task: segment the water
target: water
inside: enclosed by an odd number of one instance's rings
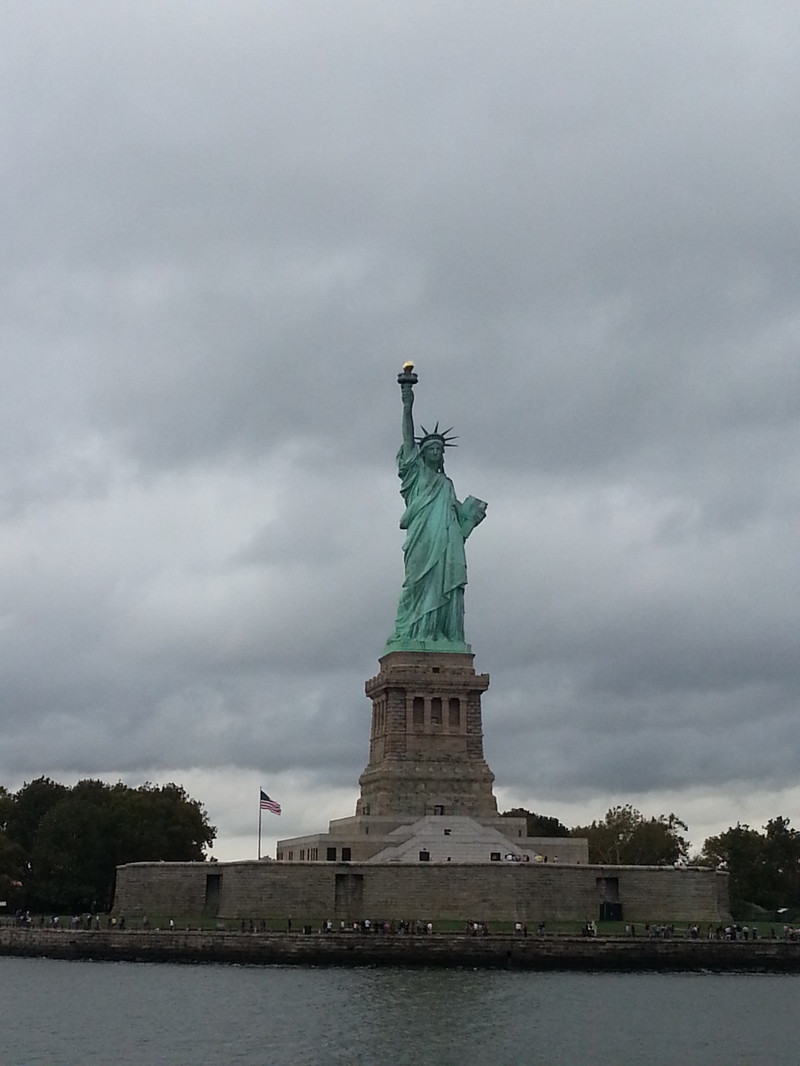
[[[546,974],[484,971],[205,966],[74,962],[0,957],[0,986],[3,998],[0,1055],[2,1066],[293,1066],[510,1066],[522,1063],[546,1066],[781,1066],[800,1062],[795,1033],[800,976],[669,974]]]

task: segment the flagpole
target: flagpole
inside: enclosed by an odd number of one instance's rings
[[[258,836],[258,859],[260,862],[261,854],[261,842],[262,820],[262,812],[261,803],[259,800],[259,813]]]

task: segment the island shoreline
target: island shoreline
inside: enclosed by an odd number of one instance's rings
[[[685,938],[541,936],[437,934],[432,935],[333,933],[328,934],[211,932],[196,930],[60,930],[11,927],[0,929],[0,955],[92,961],[160,962],[188,964],[211,963],[247,965],[276,965],[475,968],[544,971],[629,972],[729,972],[800,973],[800,942],[777,939],[727,941]]]

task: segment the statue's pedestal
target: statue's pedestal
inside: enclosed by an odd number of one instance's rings
[[[372,700],[372,719],[369,763],[359,779],[361,792],[355,815],[414,820],[430,815],[461,815],[494,822],[497,818],[497,805],[492,789],[494,776],[484,758],[481,695],[489,687],[489,674],[475,674],[472,653],[391,651],[380,659],[380,673],[365,684],[366,695]]]
[[[380,673],[366,682],[366,695],[373,701],[369,763],[360,778],[361,791],[354,817],[331,820],[328,832],[277,841],[276,858],[287,863],[339,862],[401,866],[410,863],[487,865],[507,860],[536,862],[559,856],[562,863],[587,863],[588,845],[585,839],[528,838],[525,817],[500,817],[492,788],[495,777],[484,759],[481,696],[489,686],[489,674],[475,674],[472,653],[406,650],[386,652],[380,659]],[[380,905],[366,902],[366,893],[357,905],[387,912],[387,897],[380,895]],[[337,894],[351,883],[349,873],[339,870],[336,875]],[[366,874],[362,871],[351,876],[360,894]]]

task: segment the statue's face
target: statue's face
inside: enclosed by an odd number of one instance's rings
[[[439,441],[434,440],[427,443],[422,452],[423,461],[430,467],[437,470],[441,469],[443,465],[444,445]]]

